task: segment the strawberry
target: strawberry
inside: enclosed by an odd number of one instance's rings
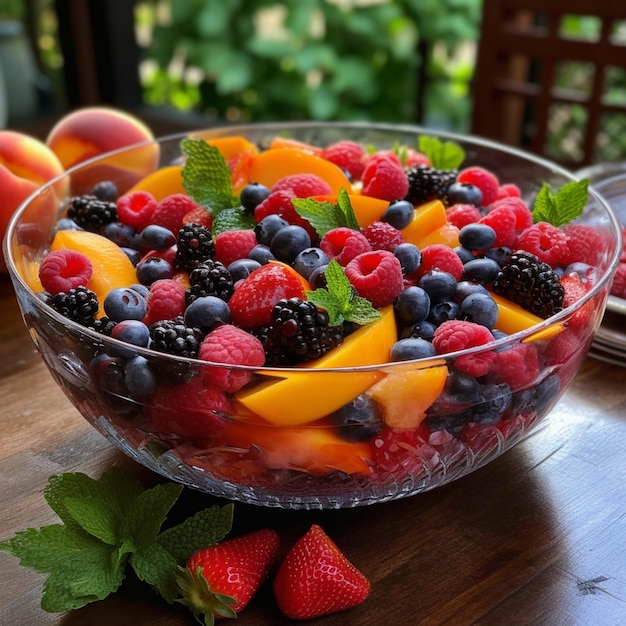
[[[198,621],[200,615],[204,615],[204,624],[214,624],[216,617],[234,617],[247,605],[262,583],[274,561],[278,552],[280,540],[277,532],[271,529],[260,529],[200,550],[190,557],[178,580],[183,597],[178,601],[190,609]]]
[[[368,580],[341,552],[320,526],[313,524],[307,533],[294,544],[279,567],[274,582],[274,591],[279,609],[287,617],[293,619],[309,619],[355,607],[363,602],[369,594],[370,584]]]

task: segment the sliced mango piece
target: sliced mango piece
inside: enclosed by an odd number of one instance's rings
[[[451,224],[445,224],[428,234],[417,242],[417,247],[421,249],[434,244],[442,244],[452,248],[459,246],[459,228]]]
[[[291,149],[296,149],[319,156],[322,152],[323,149],[317,146],[295,139],[286,137],[277,136],[272,139],[269,148],[272,149],[282,149],[286,148]]]
[[[129,287],[137,283],[137,279],[135,269],[128,257],[121,248],[104,236],[86,231],[68,230],[61,230],[56,233],[51,245],[51,250],[68,249],[75,250],[89,257],[93,265],[93,274],[86,287],[95,293],[101,305],[98,315],[103,316],[102,304],[106,295],[114,288],[123,287]]]
[[[337,470],[350,474],[368,474],[370,470],[371,453],[369,444],[362,442],[349,442],[339,437],[329,422],[312,426],[287,426],[279,427],[257,420],[256,423],[235,421],[228,424],[224,432],[224,445],[244,449],[254,448],[258,462],[271,469],[288,469],[303,470],[314,475],[325,475]]]
[[[129,189],[126,193],[131,193],[135,191],[145,191],[152,194],[158,202],[169,195],[180,193],[186,193],[183,186],[182,169],[181,165],[169,165],[161,168],[152,172]]]
[[[343,186],[348,192],[351,188],[350,181],[339,167],[329,161],[304,151],[288,148],[277,148],[263,151],[254,158],[249,170],[249,181],[263,184],[270,188],[280,179],[288,175],[304,173],[315,174],[328,183],[332,193],[338,193]]]
[[[374,222],[379,220],[389,206],[388,201],[372,197],[349,193],[348,197],[360,227],[365,228]],[[313,196],[314,199],[323,202],[337,203],[338,194],[330,194],[328,195],[321,195]]]
[[[541,317],[535,315],[508,299],[493,293],[491,295],[498,307],[498,318],[496,324],[496,328],[508,334],[512,334],[526,330],[531,327],[544,321]],[[549,326],[526,338],[525,341],[534,341],[542,339],[549,339],[561,332],[563,328],[562,324],[556,323]]]
[[[426,417],[426,410],[432,405],[443,390],[449,370],[445,364],[417,370],[414,365],[409,369],[400,368],[391,372],[369,389],[368,395],[383,407],[383,418],[386,424],[393,428],[417,428]]]
[[[206,140],[209,145],[216,147],[227,161],[232,158],[236,157],[242,153],[258,154],[259,151],[256,145],[246,138],[244,136],[232,136],[209,139]]]
[[[349,374],[329,371],[310,371],[331,368],[365,366],[388,362],[390,349],[397,338],[397,333],[393,309],[390,305],[382,311],[382,318],[359,329],[347,337],[342,344],[310,364],[295,368],[279,380],[264,382],[255,387],[244,389],[236,394],[237,400],[248,409],[275,425],[297,425],[312,422],[333,412],[366,390],[384,375],[379,371],[354,372]]]
[[[433,200],[416,207],[414,217],[411,223],[402,230],[405,240],[416,245],[429,234],[448,223],[447,220],[445,207],[440,200]]]

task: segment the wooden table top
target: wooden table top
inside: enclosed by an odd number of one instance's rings
[[[315,621],[321,625],[453,624],[614,625],[626,622],[626,370],[588,358],[570,390],[549,417],[523,442],[487,466],[451,484],[411,498],[363,508],[327,511],[289,511],[235,504],[235,532],[268,526],[276,528],[287,546],[314,523],[319,523],[372,584],[371,595],[362,606]],[[38,527],[59,521],[41,496],[49,475],[78,470],[96,478],[112,464],[123,464],[144,479],[148,471],[128,460],[86,422],[54,383],[23,325],[8,276],[0,276],[0,541],[27,527]],[[112,597],[69,614],[45,614],[39,605],[44,576],[19,565],[16,558],[0,552],[0,624],[9,626],[34,625],[192,625],[194,619],[183,609],[172,608],[139,584],[127,583]],[[236,621],[243,626],[287,624],[275,606],[269,583],[265,585]],[[181,504],[195,510],[223,501],[186,490]]]

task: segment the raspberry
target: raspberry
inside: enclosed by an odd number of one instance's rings
[[[257,223],[261,222],[264,218],[271,214],[276,214],[289,223],[289,224],[301,226],[307,230],[313,243],[318,240],[318,234],[308,221],[299,215],[293,205],[292,200],[295,196],[292,191],[284,190],[279,191],[273,192],[262,202],[254,209],[254,218]]]
[[[431,162],[430,158],[426,155],[416,150],[412,149],[408,149],[406,158],[403,165],[407,168],[423,165],[427,166],[431,166]]]
[[[205,385],[201,377],[195,376],[187,383],[180,385],[159,385],[144,406],[144,413],[155,432],[171,436],[210,439],[220,436],[223,432],[227,423],[223,416],[230,414],[230,403],[222,391],[216,387]]]
[[[492,247],[513,247],[517,236],[515,227],[516,221],[516,216],[513,210],[506,206],[498,206],[492,210],[478,221],[481,224],[489,225],[496,233],[496,238]]]
[[[453,225],[460,229],[468,224],[477,222],[481,219],[482,215],[477,207],[471,204],[455,204],[446,209],[446,216],[448,223]]]
[[[148,326],[156,322],[163,320],[170,320],[183,315],[186,306],[185,291],[181,285],[176,281],[172,279],[161,279],[152,283],[147,301],[147,312],[143,321]]]
[[[591,265],[596,265],[602,250],[602,241],[597,230],[595,230],[592,226],[580,224],[570,224],[565,227],[565,232],[568,239],[568,252],[563,261],[563,265],[568,265],[575,262],[582,262]]]
[[[203,360],[231,365],[260,366],[265,363],[265,352],[262,344],[257,338],[245,331],[231,324],[224,324],[211,331],[202,342],[199,352],[199,359]],[[202,375],[205,381],[226,392],[234,393],[250,381],[252,372],[235,368],[221,367],[207,367],[202,369]]]
[[[422,249],[422,260],[418,269],[415,274],[415,278],[419,279],[430,271],[435,270],[446,272],[452,275],[457,282],[460,281],[463,273],[463,263],[460,258],[453,249],[443,244],[432,244]]]
[[[328,256],[329,260],[334,259],[342,266],[348,265],[346,264],[360,254],[372,250],[371,246],[365,235],[355,230],[345,227],[340,227],[328,231],[322,238],[319,245],[321,249]]]
[[[471,322],[459,320],[449,320],[443,322],[435,331],[432,342],[438,354],[445,354],[488,344],[494,340],[492,333],[484,326]],[[496,353],[492,351],[482,351],[460,356],[454,360],[455,367],[465,374],[476,377],[482,376],[488,373]]]
[[[539,222],[522,231],[517,240],[517,247],[535,255],[539,260],[549,265],[553,268],[564,265],[569,257],[569,244],[568,237],[565,232],[546,222]]]
[[[409,185],[407,177],[401,165],[388,158],[375,159],[371,159],[366,166],[363,172],[362,177],[363,186],[362,190],[362,194],[368,196],[390,201],[401,199],[405,197],[409,189]]]
[[[347,172],[353,181],[360,179],[364,168],[364,162],[365,150],[358,144],[348,140],[341,140],[323,149],[320,156],[325,159],[333,163]]]
[[[397,246],[405,242],[405,238],[401,231],[397,229],[387,222],[376,221],[366,227],[363,231],[364,236],[373,250],[384,250],[393,252]]]
[[[473,184],[481,190],[483,198],[483,206],[487,206],[493,203],[498,197],[498,193],[500,186],[498,179],[493,173],[479,166],[473,166],[460,171],[457,177],[458,182]]]
[[[515,229],[519,232],[529,227],[533,224],[533,219],[531,211],[527,204],[521,198],[512,196],[498,199],[488,207],[488,211],[490,212],[500,207],[505,207],[513,212],[515,216]]]
[[[117,201],[117,213],[119,221],[133,228],[138,232],[153,222],[152,217],[157,207],[157,201],[151,193],[144,191],[135,191],[122,196]]]
[[[219,233],[215,239],[215,259],[227,267],[234,261],[247,257],[249,253],[257,244],[257,240],[254,230],[232,230]]]
[[[284,191],[291,192],[295,197],[304,198],[316,195],[327,195],[332,193],[332,190],[326,181],[314,174],[292,174],[279,179],[271,188],[272,192]]]
[[[81,285],[86,285],[93,274],[93,265],[88,257],[77,251],[66,249],[51,251],[43,260],[40,266],[39,275],[43,288],[50,294],[55,295],[61,292],[66,292]]]
[[[507,383],[513,389],[522,389],[534,383],[535,380],[539,374],[539,359],[537,350],[534,344],[530,343],[522,343],[507,349],[497,351],[493,360],[489,376],[490,381],[497,384],[502,383]]]
[[[506,183],[499,186],[498,191],[497,198],[500,199],[514,197],[521,197],[521,191],[519,187],[515,184],[511,183]]]
[[[273,308],[280,299],[294,297],[305,298],[304,287],[301,279],[294,270],[280,263],[268,263],[255,270],[247,277],[240,282],[229,301],[229,305],[233,323],[243,328],[251,328],[270,324]]]
[[[591,287],[591,283],[585,283],[577,273],[573,273],[562,277],[560,282],[564,290],[563,308],[569,307],[585,296]],[[583,328],[588,325],[594,313],[594,306],[593,301],[586,303],[575,312],[569,321],[569,325],[578,328]]]
[[[376,152],[371,154],[367,154],[364,158],[364,165],[366,168],[374,163],[377,163],[383,161],[390,161],[393,163],[401,166],[402,164],[398,156],[394,151],[390,150],[380,150]]]
[[[187,224],[194,223],[203,226],[208,229],[211,229],[213,222],[213,217],[209,211],[203,207],[199,206],[193,209],[183,216],[183,224]]]
[[[371,301],[372,305],[377,308],[390,304],[399,294],[403,288],[403,280],[402,269],[399,261],[391,252],[384,250],[376,250],[358,255],[345,266],[345,274],[360,296]]]
[[[168,196],[159,201],[152,215],[152,223],[165,227],[174,233],[178,233],[179,229],[184,225],[183,219],[185,215],[191,211],[196,209],[198,206],[190,197],[182,193],[177,193]]]
[[[616,272],[611,289],[611,295],[621,298],[626,298],[626,263],[620,263],[617,268]]]

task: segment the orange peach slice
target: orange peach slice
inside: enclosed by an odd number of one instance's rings
[[[291,149],[295,149],[319,156],[322,154],[323,149],[317,146],[295,139],[286,137],[277,136],[272,139],[269,148],[272,149],[282,149],[286,148]]]
[[[342,187],[348,191],[352,189],[351,183],[340,168],[331,162],[304,151],[287,148],[277,148],[263,151],[253,159],[249,171],[249,181],[263,184],[270,188],[279,180],[285,176],[304,173],[315,174],[325,181],[330,186],[332,193],[337,194]]]
[[[297,425],[309,423],[327,415],[338,409],[363,392],[384,375],[378,371],[355,371],[349,374],[322,370],[329,368],[340,368],[372,365],[388,362],[390,349],[397,338],[397,333],[393,309],[390,305],[384,309],[382,317],[350,334],[342,344],[311,364],[293,369],[277,381],[269,381],[237,393],[237,398],[246,408],[275,425]]]
[[[383,418],[386,424],[393,428],[417,428],[426,417],[426,410],[432,405],[443,390],[447,378],[448,368],[444,364],[417,370],[415,366],[399,367],[390,373],[370,388],[368,395],[383,407]]]
[[[414,217],[411,223],[402,230],[405,240],[419,247],[423,247],[423,240],[429,235],[441,227],[448,224],[445,207],[440,200],[434,200],[416,207]]]
[[[493,293],[491,295],[498,307],[498,318],[496,324],[496,328],[508,334],[512,334],[526,330],[544,321],[541,317],[535,315],[508,299]],[[553,324],[540,331],[529,336],[525,341],[532,341],[551,338],[563,330],[562,324]]]
[[[56,233],[51,245],[51,250],[68,249],[79,251],[89,257],[93,265],[93,274],[86,287],[94,292],[102,305],[105,297],[112,289],[119,287],[129,287],[137,282],[135,269],[130,260],[120,247],[108,239],[98,234],[86,231],[68,230],[63,230]],[[103,315],[102,306],[98,315]]]
[[[185,194],[186,192],[183,186],[182,166],[178,165],[170,165],[158,169],[150,173],[139,181],[125,193],[130,193],[136,191],[145,191],[153,195],[158,202],[167,196],[180,193]]]
[[[389,206],[389,201],[383,200],[369,196],[365,196],[358,194],[347,194],[359,225],[361,228],[365,228],[374,222],[379,220]],[[313,199],[322,202],[328,202],[336,204],[338,199],[338,194],[331,194],[329,195],[321,195],[313,196]]]

